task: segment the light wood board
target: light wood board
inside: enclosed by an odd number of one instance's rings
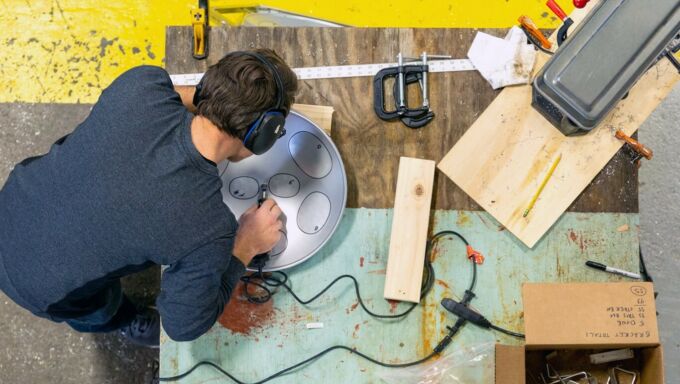
[[[431,160],[401,157],[399,162],[393,219],[385,282],[384,297],[388,299],[418,303],[420,299],[420,294],[429,223],[430,210],[434,178],[435,162]]]
[[[632,89],[629,94],[600,126],[586,135],[578,137],[565,137],[531,106],[532,89],[530,85],[506,88],[489,106],[438,165],[439,169],[525,244],[532,248],[624,144],[613,136],[618,128],[629,135],[633,134],[643,122],[668,94],[680,78],[677,72],[667,60],[662,60],[649,70]],[[551,164],[560,153],[562,159],[529,215],[521,217]],[[576,24],[582,20],[587,12],[598,1],[591,1],[585,9],[574,11],[571,16]],[[541,68],[549,58],[541,53],[537,60],[536,69]],[[614,196],[619,199],[626,197]]]
[[[329,137],[331,136],[332,118],[334,111],[334,107],[329,106],[302,104],[297,103],[292,105],[291,109],[305,116],[317,124]]]

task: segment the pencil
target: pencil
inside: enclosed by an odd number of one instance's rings
[[[549,170],[538,189],[534,195],[529,205],[525,210],[522,217],[526,217],[534,206],[537,200],[544,188],[547,183],[553,174],[555,170],[561,159],[562,155],[560,153],[554,161]]]

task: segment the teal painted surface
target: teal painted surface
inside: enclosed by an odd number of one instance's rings
[[[255,308],[236,297],[254,327],[246,333],[236,333],[218,324],[195,342],[177,343],[162,335],[160,357],[160,377],[180,374],[202,359],[213,361],[242,380],[255,381],[308,357],[334,344],[345,344],[387,362],[412,361],[429,353],[455,319],[438,304],[443,297],[459,298],[469,283],[471,267],[465,256],[465,248],[458,239],[440,241],[434,262],[437,281],[433,290],[407,318],[395,321],[376,320],[367,315],[358,306],[350,280],[340,282],[319,300],[307,307],[297,304],[285,290],[275,294],[272,308]],[[496,324],[509,329],[523,331],[521,289],[522,282],[616,281],[622,278],[587,268],[583,263],[589,259],[630,270],[638,270],[638,214],[566,213],[533,249],[528,249],[485,212],[435,211],[432,231],[452,229],[464,235],[475,249],[483,253],[486,259],[478,269],[478,280],[472,305]],[[384,314],[396,309],[382,297],[391,225],[392,209],[347,209],[338,230],[326,246],[309,261],[288,271],[294,290],[304,299],[309,298],[339,274],[355,274],[361,285],[361,293],[370,309]],[[295,383],[316,381],[326,383],[378,383],[382,369],[344,351],[334,351],[309,366],[274,381],[278,383]],[[486,342],[517,344],[515,339],[467,325],[456,336],[449,350]],[[180,383],[230,382],[213,368],[202,366]],[[493,372],[485,372],[476,382],[493,383]],[[308,322],[323,322],[324,329],[305,329]],[[396,311],[401,312],[408,304],[398,304]]]

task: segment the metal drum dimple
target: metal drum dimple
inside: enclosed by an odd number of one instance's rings
[[[250,199],[254,197],[258,194],[259,190],[259,185],[255,179],[251,177],[243,176],[232,179],[229,184],[229,192],[232,197],[239,199]]]
[[[330,214],[331,207],[331,203],[327,197],[321,192],[313,192],[308,195],[302,203],[298,211],[297,220],[298,227],[306,234],[312,234],[316,233],[322,229],[326,223]]]
[[[289,174],[285,174],[281,173],[283,174],[278,174],[271,177],[268,184],[269,186],[269,191],[274,195],[280,197],[287,198],[295,196],[299,192],[300,188],[300,183],[298,179],[294,176]]]
[[[279,139],[271,149],[263,155],[250,157],[240,162],[224,162],[217,165],[223,184],[222,193],[224,201],[237,218],[248,208],[257,203],[259,186],[266,183],[270,192],[269,197],[275,200],[283,212],[284,234],[270,253],[270,258],[263,271],[274,271],[292,267],[310,258],[325,244],[335,231],[341,219],[346,202],[347,188],[346,175],[338,150],[328,136],[310,120],[295,112],[291,112],[286,120],[286,135]]]
[[[304,173],[310,177],[319,179],[327,176],[332,169],[333,164],[331,156],[326,147],[318,137],[308,132],[303,131],[293,134],[289,142],[289,150],[294,162]]]

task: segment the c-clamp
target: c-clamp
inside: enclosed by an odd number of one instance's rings
[[[451,59],[448,55],[429,55],[425,52],[418,58],[403,58],[401,51],[397,56],[397,66],[382,69],[374,76],[374,110],[380,119],[387,121],[399,118],[405,125],[411,128],[420,128],[426,125],[434,118],[435,114],[431,111],[428,96],[428,59]],[[407,91],[408,84],[419,82],[422,96],[422,106],[415,108],[408,108]],[[395,103],[395,110],[386,110],[384,89],[387,78],[395,78],[393,92]],[[404,61],[414,61],[417,63],[404,65]]]

